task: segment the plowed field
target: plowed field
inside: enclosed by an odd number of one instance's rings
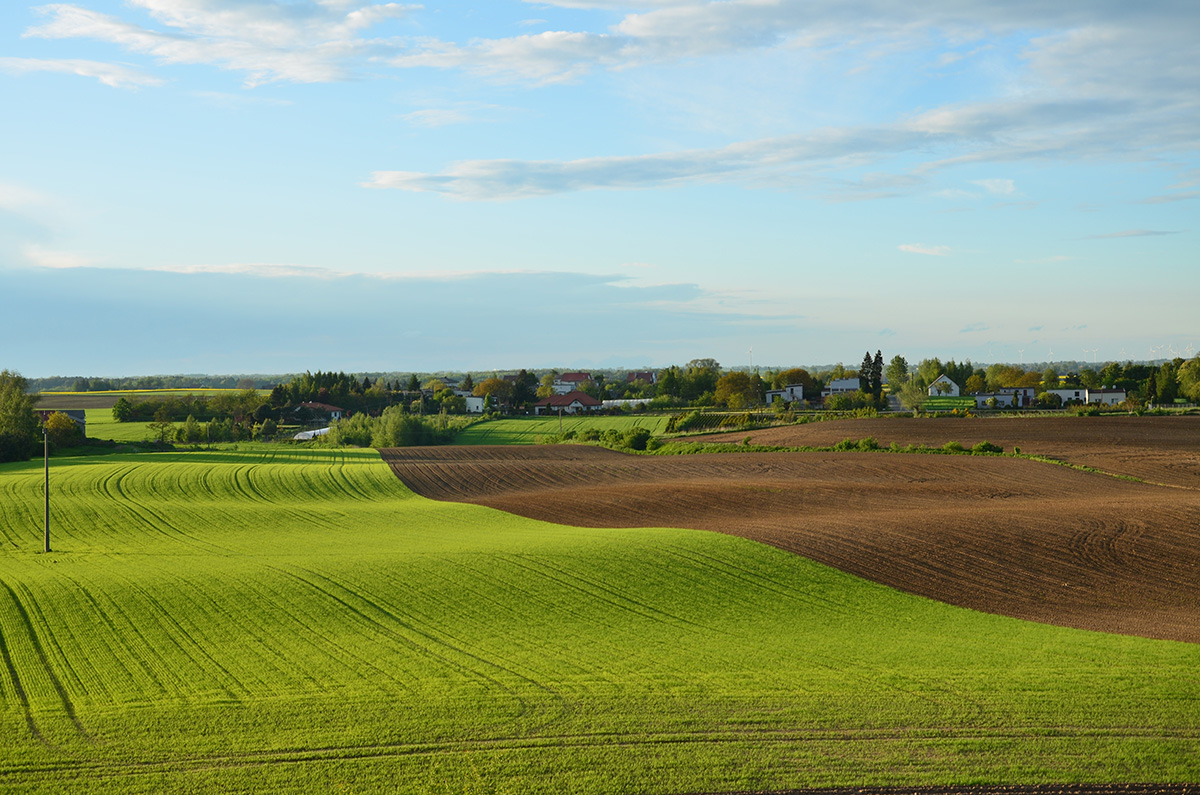
[[[681,456],[631,456],[585,445],[540,447],[406,448],[381,451],[395,473],[417,493],[435,499],[471,502],[546,521],[590,527],[685,527],[717,531],[761,541],[889,586],[967,608],[1059,625],[1200,643],[1200,490],[1138,483],[1032,461],[999,457],[839,453],[759,453]],[[878,428],[898,421],[873,423],[869,432],[833,430],[824,423],[796,427],[798,433],[821,431],[836,440],[854,434],[885,437]],[[962,421],[929,421],[935,434],[945,422],[947,432],[966,445]],[[1002,437],[990,423],[985,437],[1008,446],[1017,438],[1024,449],[1030,434]]]
[[[1098,417],[1046,416],[991,418],[886,418],[837,420],[753,431],[700,437],[702,441],[741,442],[748,434],[755,444],[779,446],[831,446],[844,439],[874,436],[884,448],[892,443],[939,447],[952,440],[969,447],[983,439],[1000,445],[1010,452],[1019,445],[1022,453],[1041,455],[1156,482],[1200,488],[1200,416],[1174,416],[1140,417],[1123,415]]]

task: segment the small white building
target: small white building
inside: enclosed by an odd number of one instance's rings
[[[1073,402],[1084,403],[1088,403],[1089,389],[1080,387],[1082,388],[1051,389],[1045,391],[1049,394],[1054,394],[1060,397],[1064,405]]]
[[[1004,387],[995,392],[972,393],[971,397],[975,399],[977,408],[988,408],[988,399],[995,398],[996,408],[1020,408],[1034,405],[1036,389],[1032,387]]]
[[[958,397],[961,393],[960,387],[943,373],[928,386],[928,394],[931,396],[947,396]]]
[[[1091,404],[1108,405],[1116,405],[1124,402],[1127,398],[1126,391],[1122,389],[1108,388],[1092,389],[1087,390],[1087,403]]]
[[[468,414],[482,414],[484,411],[486,398],[482,396],[467,395],[465,398],[465,409]]]
[[[789,384],[781,389],[775,389],[766,391],[765,398],[767,406],[772,405],[777,397],[782,403],[790,403],[799,401],[803,401],[803,384]]]
[[[557,395],[564,395],[580,389],[583,385],[592,380],[591,374],[587,372],[573,372],[560,375],[553,383],[552,388]]]
[[[859,378],[855,378],[835,379],[826,384],[821,393],[823,397],[828,397],[832,395],[849,393],[858,391],[860,386]]]

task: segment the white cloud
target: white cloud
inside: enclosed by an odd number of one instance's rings
[[[933,256],[948,256],[950,252],[950,247],[943,245],[907,244],[900,244],[897,249],[905,252]]]
[[[290,264],[262,263],[232,263],[228,264],[164,265],[143,268],[144,270],[186,274],[211,274],[244,275],[271,278],[285,278],[302,277],[327,280],[352,275],[347,273],[325,268]]]
[[[96,265],[98,261],[94,258],[74,252],[60,251],[46,248],[36,244],[28,244],[23,249],[23,254],[30,263],[39,268],[56,269],[66,269],[90,267]]]
[[[41,206],[48,205],[53,201],[53,197],[38,191],[18,185],[0,182],[0,209],[12,212],[19,212],[24,211],[33,206]]]
[[[16,74],[35,72],[48,72],[79,75],[98,79],[101,83],[116,88],[134,88],[158,86],[163,84],[163,80],[122,65],[79,59],[44,59],[5,57],[0,57],[0,70]]]
[[[545,84],[571,81],[587,73],[595,65],[618,66],[621,62],[624,43],[621,39],[607,34],[561,31],[548,31],[503,39],[476,40],[466,47],[429,39],[419,43],[420,49],[412,53],[400,55],[389,60],[390,65],[405,68],[422,67],[461,68],[475,74],[506,80],[522,80]]]
[[[1112,239],[1133,237],[1162,236],[1182,233],[1183,230],[1154,230],[1132,229],[1114,233],[1100,234],[1088,236],[1083,239]]]
[[[1172,194],[1161,195],[1145,198],[1136,203],[1154,205],[1189,200],[1200,197],[1200,191],[1185,192]]]
[[[1014,181],[1010,179],[984,179],[982,180],[974,180],[973,183],[982,187],[990,193],[998,195],[1012,195],[1015,191]]]
[[[116,17],[68,4],[50,4],[37,9],[50,20],[25,32],[23,36],[52,39],[89,38],[116,44],[128,51],[152,56],[165,64],[208,64],[247,73],[246,84],[255,85],[273,81],[326,82],[347,79],[351,73],[350,64],[388,43],[360,38],[360,32],[385,20],[401,18],[417,7],[393,3],[366,5],[341,2],[232,2],[228,0],[130,0],[130,5],[146,10],[152,18],[170,30],[162,31],[139,26]]]
[[[500,110],[499,106],[482,103],[461,103],[453,107],[443,108],[427,108],[404,114],[398,117],[414,126],[434,128],[457,124],[476,122],[483,120],[484,116],[491,115]]]

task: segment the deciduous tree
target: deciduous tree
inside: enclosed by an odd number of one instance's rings
[[[38,422],[33,409],[37,398],[27,393],[28,381],[18,373],[6,369],[0,372],[0,461],[27,460],[33,453],[38,432]]]

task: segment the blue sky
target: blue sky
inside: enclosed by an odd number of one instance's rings
[[[45,4],[15,0],[0,7],[0,291],[0,365],[31,376],[165,373],[659,366],[710,356],[724,363],[858,363],[864,350],[987,361],[1153,357],[1198,347],[1200,156],[1199,6],[1192,2],[1007,3],[856,0],[719,0],[368,3],[361,0],[91,0]]]

